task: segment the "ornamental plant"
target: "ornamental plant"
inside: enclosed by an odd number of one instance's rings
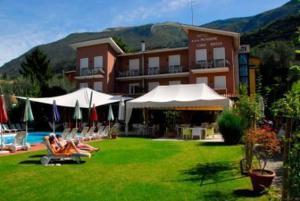
[[[261,174],[264,174],[265,170],[268,160],[272,158],[276,153],[280,153],[280,142],[275,132],[269,129],[257,128],[259,129],[249,129],[246,135],[246,141],[251,144],[253,148],[252,150],[254,155],[258,162],[259,168],[261,170]]]

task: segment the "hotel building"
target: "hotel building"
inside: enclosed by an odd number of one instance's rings
[[[158,85],[190,84],[193,83],[205,83],[219,93],[231,97],[237,94],[239,83],[239,73],[238,56],[240,44],[240,35],[237,33],[193,26],[185,25],[181,25],[182,29],[186,32],[188,39],[188,46],[184,47],[147,50],[145,42],[141,42],[141,51],[132,53],[126,53],[116,44],[112,38],[105,38],[75,43],[70,45],[76,50],[76,66],[75,79],[78,88],[87,87],[106,93],[122,94],[133,96],[138,96],[149,91]]]

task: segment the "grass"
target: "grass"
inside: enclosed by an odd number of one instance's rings
[[[82,164],[65,163],[60,166],[51,166],[45,167],[40,165],[39,160],[46,151],[33,152],[24,154],[2,157],[0,159],[0,201],[12,200],[16,201],[57,200],[99,200],[103,201],[126,200],[130,201],[139,200],[158,200],[162,201],[191,200],[227,200],[266,200],[266,196],[253,197],[250,190],[251,186],[249,178],[241,176],[239,172],[239,161],[242,156],[242,150],[240,146],[227,146],[220,144],[208,145],[193,141],[177,142],[155,141],[149,139],[126,138],[120,138],[116,140],[108,140],[90,143],[95,146],[101,147],[102,151],[95,154],[91,159],[86,159]]]

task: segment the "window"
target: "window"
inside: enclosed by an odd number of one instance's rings
[[[169,81],[169,85],[176,85],[181,84],[181,81],[179,80],[175,80],[177,81]]]
[[[103,83],[99,81],[100,82],[94,82],[94,90],[102,92],[103,90]]]
[[[129,74],[130,76],[134,76],[139,75],[139,59],[132,59],[130,60],[129,61]]]
[[[213,55],[214,59],[214,66],[217,67],[224,67],[225,65],[225,49],[224,47],[220,47],[218,48],[214,48],[213,52],[214,56]]]
[[[80,84],[80,88],[84,88],[88,87],[88,83],[84,82],[81,82]]]
[[[170,55],[169,58],[169,66],[180,66],[180,55]]]
[[[84,58],[80,59],[80,69],[84,68],[88,68],[88,58]]]
[[[94,58],[94,68],[102,68],[103,66],[103,57],[101,56],[97,56],[95,57]]]
[[[214,88],[217,89],[226,89],[226,76],[215,76],[214,79]]]
[[[139,59],[130,59],[129,62],[129,70],[139,70]]]
[[[159,63],[159,57],[149,57],[148,60],[148,64],[149,68],[152,67],[159,67],[160,66]]]
[[[149,57],[148,60],[148,74],[151,75],[155,74],[159,74],[159,57]]]
[[[159,86],[159,82],[149,82],[148,85],[148,91],[152,90],[153,89],[157,86]]]
[[[129,86],[129,93],[130,95],[134,95],[134,94],[138,93],[139,87],[139,83],[130,83]]]
[[[207,50],[205,49],[196,49],[195,55],[196,59],[196,63],[199,64],[206,63],[207,61]]]
[[[208,84],[208,77],[197,77],[196,80],[197,85],[198,84],[203,83]]]

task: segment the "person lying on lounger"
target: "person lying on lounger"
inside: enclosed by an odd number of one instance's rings
[[[78,149],[72,141],[68,141],[64,146],[60,146],[57,144],[55,136],[50,136],[49,139],[50,144],[51,148],[55,154],[58,154],[71,155],[75,153],[80,153],[80,149]]]
[[[76,148],[90,152],[95,152],[99,151],[99,148],[96,148],[88,144],[85,144],[79,141],[75,141],[74,146],[75,144]],[[66,146],[68,143],[68,141],[64,140],[61,135],[57,135],[54,137],[56,137],[58,145],[62,147]]]

